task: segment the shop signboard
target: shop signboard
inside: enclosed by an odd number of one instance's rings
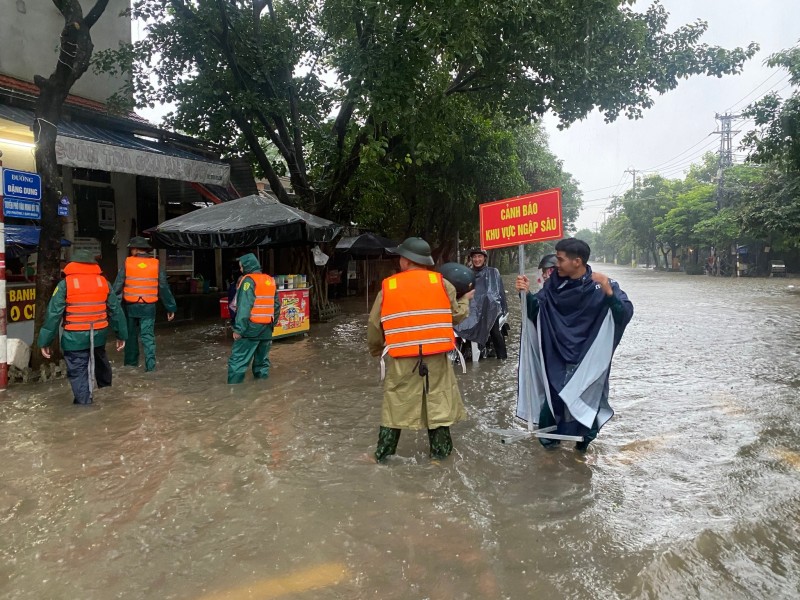
[[[298,289],[278,290],[278,292],[281,302],[280,314],[273,330],[273,337],[279,337],[297,334],[309,331],[310,327],[310,291],[307,287]]]
[[[20,286],[14,285],[7,289],[7,314],[9,323],[13,323],[23,321],[30,321],[34,319],[35,303],[35,284],[32,283]]]

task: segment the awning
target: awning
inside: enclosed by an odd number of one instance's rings
[[[389,251],[395,248],[400,244],[387,238],[370,233],[365,233],[358,236],[341,238],[335,247],[337,252],[349,254],[353,257],[364,258],[378,258],[392,256],[397,256]]]
[[[40,228],[36,226],[5,224],[5,235],[6,253],[10,256],[18,257],[34,253],[38,250],[40,234]],[[61,247],[72,245],[69,241],[61,239]]]
[[[138,175],[215,185],[227,186],[230,176],[230,166],[224,163],[207,159],[159,141],[143,138],[128,132],[118,131],[76,121],[62,121],[58,126],[58,135],[56,141],[57,163],[64,166]],[[19,108],[0,104],[0,118],[31,126],[34,120],[34,112]]]
[[[152,236],[154,246],[187,249],[242,248],[285,245],[301,243],[320,243],[332,241],[342,229],[340,225],[298,209],[280,203],[276,198],[270,196],[252,195],[197,210],[166,221],[146,231]]]

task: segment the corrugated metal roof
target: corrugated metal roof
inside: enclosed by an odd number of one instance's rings
[[[59,135],[103,144],[180,158],[205,162],[213,164],[223,164],[222,161],[210,160],[206,157],[173,147],[162,142],[142,138],[126,132],[116,131],[77,121],[63,121],[58,124]],[[25,125],[29,125],[33,123],[35,116],[34,112],[16,107],[0,104],[0,117],[9,120]]]

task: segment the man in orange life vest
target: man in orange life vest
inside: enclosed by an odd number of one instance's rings
[[[168,283],[166,275],[159,267],[159,261],[151,256],[152,249],[145,237],[132,237],[128,245],[131,255],[126,260],[119,272],[113,286],[114,292],[122,297],[127,320],[129,339],[125,349],[124,362],[126,366],[139,366],[139,351],[138,338],[141,337],[145,358],[145,372],[154,371],[156,366],[156,349],[154,328],[156,313],[156,303],[160,299],[167,313],[167,320],[173,320],[176,309],[176,303]]]
[[[256,379],[266,379],[269,375],[270,364],[269,355],[274,324],[278,318],[280,309],[280,299],[276,290],[276,285],[272,277],[261,272],[261,266],[256,256],[250,253],[240,257],[239,262],[243,275],[239,281],[236,296],[236,313],[233,328],[234,341],[229,360],[227,380],[229,384],[242,383],[251,360],[253,374]]]
[[[434,265],[429,244],[422,239],[411,237],[393,251],[400,256],[400,273],[384,280],[371,311],[368,323],[367,340],[370,353],[387,361],[381,424],[375,458],[380,463],[395,452],[402,429],[427,429],[432,459],[445,459],[453,448],[449,427],[466,416],[448,352],[455,347],[453,326],[467,317],[473,290],[457,299],[455,288],[438,273],[427,269]]]
[[[67,375],[71,385],[75,404],[91,404],[93,399],[93,387],[95,377],[99,388],[110,386],[112,381],[112,370],[105,351],[106,337],[110,323],[117,336],[117,352],[124,348],[128,334],[124,315],[118,299],[107,280],[102,275],[101,270],[93,256],[87,251],[79,249],[64,270],[66,278],[58,283],[50,300],[44,322],[38,337],[38,344],[44,357],[49,359],[51,355],[51,345],[58,331],[63,317],[64,330],[61,336],[61,346],[67,367]]]

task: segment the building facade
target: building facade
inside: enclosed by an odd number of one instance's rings
[[[65,103],[58,129],[56,152],[62,180],[61,190],[66,214],[62,218],[65,259],[76,247],[94,251],[106,276],[112,280],[127,254],[128,240],[167,219],[204,205],[257,191],[251,170],[239,159],[234,170],[238,179],[231,185],[231,164],[219,159],[220,149],[187,137],[160,129],[135,114],[121,115],[110,112],[105,101],[125,83],[118,77],[95,73],[90,69],[77,81]],[[5,48],[16,49],[0,53],[0,166],[21,171],[35,172],[33,125],[38,90],[33,83],[35,75],[50,76],[58,61],[58,45],[64,19],[52,2],[37,0],[5,0],[0,3],[0,38]],[[34,264],[38,237],[37,220],[7,217],[9,284],[9,307],[20,298],[32,304],[29,292],[19,292],[33,286],[29,265]],[[91,30],[95,52],[131,42],[131,21],[126,12],[129,0],[110,0],[104,13]],[[162,250],[161,259],[169,267],[175,267],[173,276],[178,290],[198,273],[222,288],[222,257],[220,253],[174,257]],[[32,342],[31,308],[27,305],[9,312],[9,336]],[[85,12],[89,11],[95,0],[80,0]]]

